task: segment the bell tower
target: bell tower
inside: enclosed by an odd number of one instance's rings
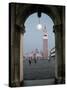
[[[48,34],[46,28],[45,26],[43,32],[44,32],[43,37],[43,55],[44,59],[48,59]]]

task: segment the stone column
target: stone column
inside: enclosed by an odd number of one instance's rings
[[[22,44],[23,40],[24,27],[20,27],[19,25],[16,25],[16,5],[14,3],[10,3],[9,6],[9,48],[10,46],[9,51],[9,86],[11,87],[20,86],[20,82],[24,81],[23,80],[23,42]]]
[[[19,26],[21,25],[16,25],[16,29],[15,32],[16,30],[15,35],[15,48],[14,46],[15,50],[15,86],[22,86],[23,84],[23,42],[24,30],[24,26],[22,27]]]
[[[65,61],[63,57],[64,57],[63,52],[64,50],[63,43],[64,45],[63,41],[64,33],[63,29],[64,31],[63,26],[61,23],[60,25],[56,25],[54,26],[55,38],[55,46],[56,54],[55,67],[55,78],[56,78],[55,82],[60,84],[63,83],[64,83],[65,74],[63,73],[65,72],[64,65],[65,65],[64,62]]]
[[[23,42],[25,29],[24,25],[23,25],[20,32],[20,86],[23,86]]]
[[[14,75],[15,73],[15,83],[14,81],[15,85],[16,86],[20,86],[20,33],[21,27],[19,25],[15,25],[15,33],[14,37],[15,35],[14,39],[15,38],[14,45],[15,47],[14,48],[15,52],[14,50],[15,55],[14,53],[15,57],[15,59],[14,57],[15,61],[14,66],[15,70]]]
[[[15,20],[16,16],[15,18],[15,11],[16,9],[15,4],[11,4],[10,2],[9,7],[9,86],[13,86],[15,81],[15,47],[14,49],[15,45],[14,41],[15,43],[15,22],[16,24]]]

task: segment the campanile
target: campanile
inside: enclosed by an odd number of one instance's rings
[[[44,59],[48,59],[48,34],[46,28],[45,26],[45,28],[43,38],[43,55]]]

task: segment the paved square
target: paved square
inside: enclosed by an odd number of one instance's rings
[[[48,79],[55,78],[55,60],[50,60],[52,61],[46,60],[37,60],[35,64],[34,60],[31,61],[31,65],[28,60],[24,60],[24,67],[23,65],[24,69],[23,68],[24,72],[24,80],[37,80]]]

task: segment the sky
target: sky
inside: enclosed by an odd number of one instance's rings
[[[37,47],[41,52],[43,49],[43,41],[42,36],[43,38],[43,32],[38,30],[37,27],[37,26],[39,23],[39,18],[37,17],[37,13],[33,13],[35,14],[30,15],[25,22],[24,26],[25,24],[25,31],[26,31],[24,35],[24,53],[28,53],[31,52],[31,51],[36,49]],[[53,31],[53,26],[54,24],[51,18],[47,15],[43,13],[42,12],[40,20],[40,24],[42,24],[43,28],[46,24],[46,28],[48,33],[48,48],[50,52],[50,48],[51,50],[54,46],[55,48],[55,39]]]

